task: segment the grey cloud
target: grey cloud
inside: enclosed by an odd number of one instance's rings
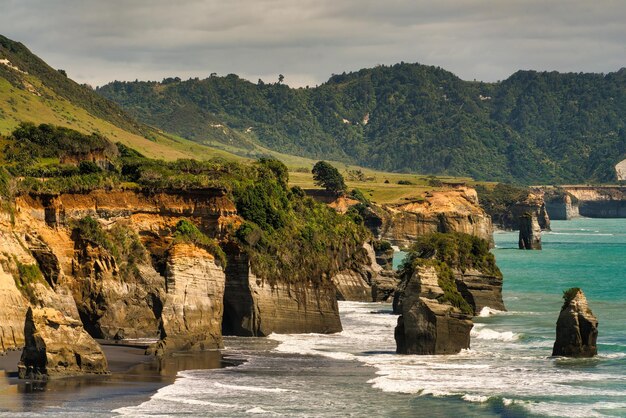
[[[621,1],[553,0],[441,0],[434,2],[403,0],[232,0],[228,2],[213,0],[107,0],[0,0],[0,29],[4,35],[23,42],[52,65],[64,69],[78,81],[99,85],[113,79],[159,79],[166,76],[204,77],[214,71],[220,74],[237,73],[254,81],[258,78],[271,78],[282,72],[291,85],[320,84],[333,73],[402,61],[439,65],[466,79],[496,80],[505,78],[518,69],[609,72],[625,66],[626,48],[626,3]]]

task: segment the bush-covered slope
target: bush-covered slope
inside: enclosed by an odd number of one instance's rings
[[[474,178],[524,183],[611,181],[615,176],[613,166],[626,157],[626,70],[608,74],[567,74],[521,71],[500,83],[466,82],[443,69],[415,64],[399,64],[389,67],[381,66],[347,74],[335,75],[319,87],[294,89],[281,84],[251,83],[234,75],[187,80],[167,79],[162,82],[113,82],[97,90],[100,94],[115,101],[140,120],[199,142],[219,141],[244,147],[256,141],[274,150],[316,158],[333,159],[386,170],[469,176]]]

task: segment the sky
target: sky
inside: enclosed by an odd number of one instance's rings
[[[519,69],[571,72],[612,72],[626,66],[626,0],[612,0],[305,0],[0,0],[0,34],[23,43],[53,67],[63,69],[76,81],[97,86],[113,80],[160,80],[165,77],[207,77],[212,73],[223,75],[234,73],[255,82],[260,78],[267,82],[275,81],[281,73],[290,86],[320,85],[332,75],[378,65],[411,62],[440,66],[467,80],[497,81],[505,79]]]

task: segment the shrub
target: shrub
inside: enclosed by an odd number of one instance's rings
[[[489,245],[487,241],[471,235],[460,233],[434,233],[418,237],[416,241],[411,247],[408,254],[400,268],[400,274],[405,280],[409,278],[418,266],[431,265],[437,269],[439,286],[444,290],[444,294],[440,301],[446,301],[459,308],[466,313],[472,313],[471,308],[458,292],[454,279],[453,271],[458,270],[463,272],[469,269],[476,269],[485,274],[502,277],[501,273],[495,263],[495,258],[489,250]]]
[[[173,235],[174,239],[173,243],[179,243],[184,242],[191,243],[205,249],[215,257],[219,261],[221,266],[225,268],[227,263],[225,254],[219,245],[216,240],[210,238],[203,233],[191,222],[189,220],[183,219],[178,222]]]

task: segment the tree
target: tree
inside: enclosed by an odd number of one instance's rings
[[[285,78],[283,74],[279,74],[278,80],[278,84],[282,84],[284,80],[284,78]]]
[[[346,185],[343,177],[335,167],[324,161],[319,161],[314,166],[312,170],[314,180],[316,185],[324,187],[328,191],[336,194],[340,194],[346,190]]]

